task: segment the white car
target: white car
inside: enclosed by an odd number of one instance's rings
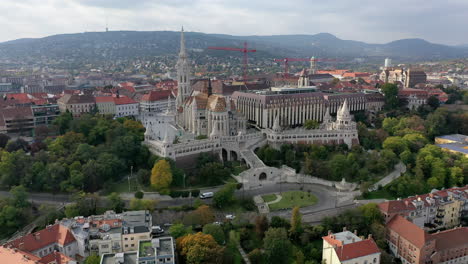
[[[229,214],[224,217],[228,220],[233,220],[235,217],[235,215]]]
[[[153,226],[152,229],[152,234],[156,234],[155,235],[164,233],[165,230],[159,226]]]

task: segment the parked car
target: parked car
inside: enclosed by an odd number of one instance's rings
[[[205,193],[201,193],[199,196],[200,199],[212,198],[214,195],[214,193],[212,192],[203,192]]]
[[[151,230],[153,235],[156,235],[163,234],[165,230],[162,228],[160,227],[162,226],[152,226],[152,230]]]
[[[229,214],[224,217],[228,220],[233,220],[235,217],[235,215]]]

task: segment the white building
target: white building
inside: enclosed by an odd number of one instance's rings
[[[331,264],[379,264],[381,252],[370,235],[367,239],[365,239],[358,237],[356,231],[353,233],[345,230],[342,232],[333,234],[329,231],[328,236],[322,237],[323,241],[323,248],[322,259],[324,263]]]
[[[349,110],[360,110],[366,107],[365,94],[351,97],[343,96],[335,97],[311,92],[304,100],[302,92],[308,89],[302,88],[291,89],[284,93],[277,93],[272,96],[264,96],[271,106],[277,107],[271,109],[258,101],[250,100],[248,96],[236,96],[237,100],[214,93],[210,81],[206,82],[194,92],[190,84],[190,64],[185,52],[183,30],[181,35],[181,49],[177,63],[178,95],[176,99],[176,112],[170,106],[165,113],[144,113],[139,117],[146,128],[145,143],[149,148],[151,152],[161,157],[171,158],[177,162],[186,160],[204,152],[210,152],[217,153],[223,161],[238,160],[247,164],[250,169],[242,174],[242,181],[247,188],[261,186],[267,182],[274,183],[281,180],[281,175],[295,175],[294,170],[286,168],[279,169],[266,166],[254,153],[255,148],[267,144],[278,146],[285,143],[328,144],[346,144],[350,147],[359,143],[356,125],[352,118]],[[319,129],[288,129],[293,125],[302,123],[310,119],[324,121]],[[247,121],[244,115],[250,118],[259,117],[260,124],[257,129],[247,129]],[[265,108],[263,120],[258,110],[251,106],[255,104]],[[337,114],[336,122],[331,120],[330,113],[334,110]],[[288,108],[281,106],[278,101],[288,101]],[[299,101],[303,102],[299,108]],[[243,109],[238,107],[239,103]],[[253,93],[254,97],[258,94]]]

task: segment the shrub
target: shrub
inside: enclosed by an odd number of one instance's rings
[[[142,199],[144,197],[144,193],[141,191],[137,191],[136,193],[135,191],[134,197],[138,199]]]
[[[192,197],[198,197],[200,193],[200,190],[198,189],[195,189],[191,190],[191,193]]]

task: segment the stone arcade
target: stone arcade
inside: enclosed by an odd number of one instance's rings
[[[317,119],[323,121],[318,129],[307,130],[302,128],[289,129],[286,123],[284,129],[280,126],[280,114],[276,114],[272,127],[248,129],[246,117],[236,108],[235,100],[222,95],[213,93],[210,80],[205,90],[199,91],[193,91],[190,82],[190,64],[185,50],[184,33],[182,29],[181,36],[181,48],[176,66],[179,85],[175,109],[170,104],[166,113],[145,113],[140,118],[146,128],[145,141],[151,152],[159,156],[171,158],[177,162],[204,152],[217,153],[223,161],[232,160],[238,160],[247,164],[249,169],[236,176],[237,180],[244,183],[245,188],[254,188],[270,183],[276,183],[282,180],[282,177],[292,177],[296,175],[294,170],[284,165],[281,169],[266,166],[254,153],[256,149],[266,144],[270,144],[278,148],[283,143],[304,144],[346,144],[350,147],[359,143],[356,124],[352,119],[346,98],[338,109],[336,121],[332,120],[328,104],[323,104],[324,108]]]

